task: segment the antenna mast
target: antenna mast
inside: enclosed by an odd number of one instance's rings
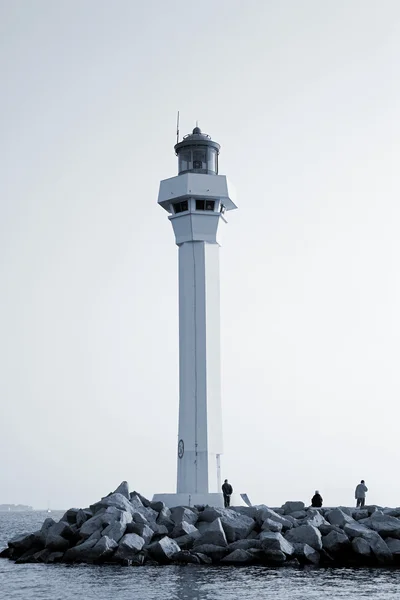
[[[177,139],[176,143],[179,143],[179,124],[180,114],[178,109],[177,116],[177,128],[176,133]]]

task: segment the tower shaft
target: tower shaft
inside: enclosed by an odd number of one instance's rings
[[[220,331],[219,244],[200,241],[189,241],[179,245],[179,340],[180,388],[177,487],[177,493],[217,493],[220,489],[219,460],[223,450],[222,445],[221,385],[220,376]]]

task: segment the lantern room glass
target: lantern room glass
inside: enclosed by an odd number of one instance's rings
[[[194,146],[192,147],[187,147],[180,149],[178,156],[178,164],[179,174],[190,172],[210,174],[218,174],[218,154],[215,148],[207,146]]]

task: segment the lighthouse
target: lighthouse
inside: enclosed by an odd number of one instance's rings
[[[221,394],[220,344],[220,279],[218,229],[226,222],[226,212],[237,208],[232,189],[226,177],[218,173],[218,164],[220,145],[197,127],[174,146],[178,161],[178,175],[160,182],[158,204],[168,212],[178,248],[179,272],[179,424],[177,446],[177,481],[176,494],[156,494],[153,500],[162,500],[168,506],[204,504],[223,506],[221,487],[221,457],[223,449]]]

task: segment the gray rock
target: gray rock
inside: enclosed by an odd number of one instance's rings
[[[175,538],[176,544],[177,542],[182,551],[183,550],[190,550],[193,546],[195,541],[200,538],[201,535],[199,531],[196,530],[196,532]]]
[[[343,511],[342,509],[336,508],[328,512],[325,516],[328,522],[334,525],[339,526],[342,530],[347,523],[354,523],[354,519]]]
[[[304,502],[298,501],[287,501],[282,506],[284,516],[285,515],[293,513],[298,511],[302,511],[306,508]]]
[[[297,520],[298,519],[302,519],[306,518],[307,514],[305,510],[300,510],[302,511],[295,511],[291,513],[290,514],[291,517]]]
[[[46,547],[49,551],[58,552],[63,552],[69,549],[70,544],[68,540],[61,536],[56,534],[49,534],[46,539]]]
[[[254,557],[250,554],[244,550],[240,549],[237,549],[232,552],[226,556],[221,559],[221,563],[230,564],[234,565],[237,564],[248,564],[254,562]]]
[[[52,526],[56,524],[56,522],[54,519],[50,518],[46,518],[41,527],[40,531],[44,536],[44,538],[47,534],[47,533]]]
[[[308,524],[313,525],[318,528],[322,526],[329,526],[330,524],[324,517],[321,513],[321,512],[316,509],[310,508],[307,512],[304,524]]]
[[[275,511],[266,507],[259,510],[257,518],[257,522],[260,526],[268,518],[282,524],[283,531],[287,531],[293,527],[293,522],[279,514]]]
[[[173,531],[175,524],[173,520],[171,518],[171,511],[167,508],[163,508],[159,513],[157,519],[157,525],[161,525],[165,526],[169,534]]]
[[[154,531],[154,535],[161,536],[161,537],[168,536],[169,534],[169,532],[166,526],[164,525],[160,525],[154,524],[153,523],[152,528]]]
[[[141,523],[132,523],[127,525],[126,529],[126,533],[134,533],[138,535],[144,539],[145,544],[149,544],[153,538],[154,532],[149,526]]]
[[[76,524],[79,528],[89,519],[93,516],[91,512],[80,509],[76,515]]]
[[[263,552],[263,556],[264,562],[265,562],[269,565],[280,565],[286,562],[286,555],[284,552],[277,550],[267,550]],[[258,551],[252,551],[252,553],[253,553]]]
[[[353,512],[353,518],[357,521],[368,518],[368,511],[363,509],[358,509]]]
[[[195,526],[191,524],[184,521],[183,522],[176,524],[171,534],[171,537],[174,538],[181,537],[198,531]]]
[[[320,531],[313,525],[306,524],[292,529],[285,534],[285,539],[292,543],[300,543],[307,544],[313,548],[313,549],[318,551],[322,549],[322,539]]]
[[[114,507],[120,510],[128,512],[132,514],[135,512],[135,508],[140,508],[135,506],[123,495],[119,493],[114,493],[100,500],[100,501],[90,506],[90,509],[94,516],[98,512],[104,508]],[[144,507],[140,504],[141,508],[144,509]]]
[[[167,508],[164,502],[160,501],[156,501],[154,502],[150,502],[150,507],[158,513],[162,510],[162,509]]]
[[[207,507],[199,516],[199,521],[213,522],[219,517],[228,540],[230,542],[245,538],[255,527],[255,520],[243,514],[231,509],[226,509]],[[201,532],[201,527],[199,522],[198,527]]]
[[[200,557],[186,550],[180,550],[182,551],[178,552],[172,556],[172,560],[175,562],[186,564],[201,564],[201,560]]]
[[[118,545],[115,541],[107,536],[103,536],[92,548],[88,550],[88,554],[86,559],[82,562],[93,562],[104,561],[110,558],[113,554]]]
[[[62,561],[64,554],[64,552],[51,552],[48,556],[45,562],[48,564],[58,563]]]
[[[341,528],[335,525],[332,525],[328,523],[327,525],[320,525],[318,528],[322,535],[327,535],[332,531],[337,531],[338,533],[342,533],[343,531]]]
[[[13,556],[20,555],[32,549],[36,551],[42,550],[44,547],[44,537],[40,531],[35,531],[37,532],[27,534],[25,533],[14,537],[8,542],[8,546],[14,550]]]
[[[208,556],[204,554],[197,552],[196,553],[192,553],[200,559],[200,563],[203,564],[212,564],[212,559]]]
[[[371,555],[371,548],[369,542],[365,539],[361,537],[355,537],[352,541],[351,543],[353,551],[357,554],[363,557],[370,557]]]
[[[382,514],[374,513],[371,517],[371,525],[372,529],[376,531],[382,538],[389,537],[400,539],[400,520],[395,517],[390,516]]]
[[[333,531],[322,538],[322,543],[323,547],[328,553],[332,554],[336,554],[342,551],[347,548],[350,544],[349,539],[344,533],[338,533]]]
[[[202,532],[200,536],[195,542],[195,547],[197,546],[212,545],[222,547],[226,547],[228,544],[224,529],[222,526],[221,520],[222,519],[218,518],[210,524],[206,531]]]
[[[135,497],[139,498],[139,499],[145,508],[149,508],[151,505],[151,501],[142,495],[138,492],[135,491],[130,494],[130,499],[134,498]]]
[[[259,506],[239,506],[237,507],[230,507],[230,509],[251,518],[256,519],[259,511]]]
[[[291,556],[294,552],[294,548],[292,544],[283,537],[280,533],[274,532],[265,531],[260,534],[260,545],[262,550],[266,553],[275,552],[277,551],[282,552],[286,555]]]
[[[355,523],[347,523],[344,527],[344,532],[349,538],[353,538],[363,536],[368,536],[371,532],[371,530],[367,527],[357,522],[353,522]]]
[[[69,549],[65,553],[63,559],[64,562],[83,562],[90,561],[90,551],[96,544],[99,540],[94,539],[90,540],[87,540],[83,543]]]
[[[75,524],[76,522],[77,513],[78,513],[80,509],[76,508],[72,508],[66,511],[66,512],[61,519],[61,521],[67,522],[69,524]]]
[[[113,506],[110,506],[105,509],[95,514],[95,516],[85,522],[81,527],[79,533],[81,538],[88,539],[94,532],[100,530],[101,533],[106,528],[116,523],[120,522],[124,525],[116,526],[116,535],[125,526],[132,521],[132,513],[117,508]],[[111,526],[107,531],[111,531]],[[108,533],[103,534],[107,535]],[[123,535],[124,531],[121,536]]]
[[[127,523],[124,520],[120,521],[116,521],[107,526],[102,532],[101,536],[111,539],[118,544],[118,543],[122,538],[125,534],[126,528]],[[136,535],[135,533],[131,535]]]
[[[301,563],[310,563],[316,565],[318,565],[320,561],[320,553],[307,544],[296,543],[295,546],[295,556],[299,559]]]
[[[386,538],[386,540],[385,541],[391,553],[395,555],[400,555],[400,541],[399,539],[391,538]]]
[[[275,532],[281,532],[283,527],[282,523],[279,522],[269,518],[266,518],[262,525],[262,530],[270,531]]]
[[[174,554],[180,553],[180,549],[177,543],[173,540],[167,537],[165,537],[157,542],[151,544],[148,548],[148,550],[151,556],[160,563],[166,563],[171,561]]]
[[[130,500],[129,486],[127,482],[128,481],[123,481],[117,488],[113,493],[113,495],[116,494],[120,494],[125,497],[129,502]]]
[[[114,555],[114,559],[118,561],[121,560],[132,560],[133,557],[141,551],[145,543],[144,539],[138,535],[134,533],[130,534],[127,534],[123,536]]]
[[[149,523],[146,517],[142,514],[138,512],[134,512],[132,515],[132,520],[136,523],[140,523],[149,525]]]
[[[58,521],[60,522],[54,524],[48,528],[46,536],[46,545],[48,547],[49,539],[54,536],[61,536],[68,540],[72,540],[75,538],[75,534],[68,522],[62,521]]]
[[[174,523],[178,524],[184,521],[190,524],[195,525],[197,522],[199,517],[197,512],[189,508],[185,507],[174,507],[171,511],[171,518]]]
[[[261,541],[259,540],[249,540],[245,539],[247,540],[239,540],[228,545],[228,549],[231,553],[232,552],[239,549],[242,550],[248,550],[252,548],[257,549],[255,548],[260,549],[261,547]]]
[[[373,553],[380,564],[391,564],[393,560],[393,556],[390,550],[387,545],[377,532],[371,532],[366,539],[368,542]]]
[[[193,550],[193,554],[194,553],[198,555],[203,554],[211,558],[213,562],[217,562],[221,560],[225,556],[229,553],[227,547],[223,547],[212,544],[204,544],[196,546]]]

